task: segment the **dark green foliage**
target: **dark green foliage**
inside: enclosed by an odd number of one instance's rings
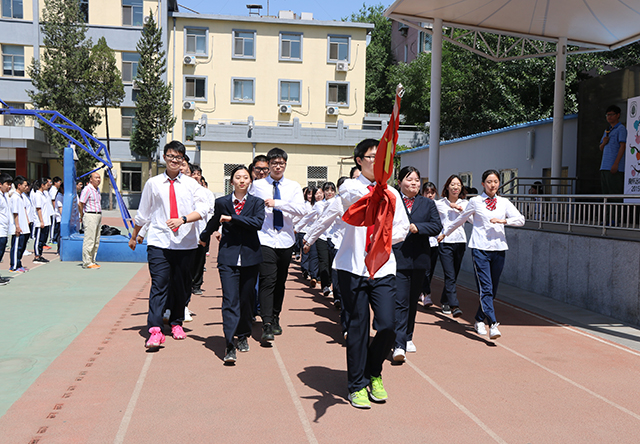
[[[137,45],[137,50],[140,55],[140,58],[135,81],[139,89],[137,96],[135,115],[135,124],[130,144],[132,151],[142,156],[152,159],[157,151],[160,138],[166,134],[174,125],[176,120],[172,115],[171,102],[171,83],[167,84],[162,80],[162,76],[166,71],[166,62],[165,53],[162,49],[162,31],[157,26],[152,13],[150,12],[148,21],[143,27],[142,36]]]

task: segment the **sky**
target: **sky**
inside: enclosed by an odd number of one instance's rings
[[[259,4],[263,5],[262,15],[267,15],[267,3],[269,3],[269,15],[276,16],[279,10],[291,10],[296,13],[311,12],[315,20],[340,20],[360,10],[364,3],[371,5],[383,4],[385,8],[392,4],[392,0],[373,0],[369,1],[359,0],[268,0],[222,0],[178,0],[181,12],[190,12],[181,6],[183,6],[204,14],[237,15],[248,16],[247,4]]]

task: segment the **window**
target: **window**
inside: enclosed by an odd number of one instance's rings
[[[186,54],[207,55],[207,30],[205,29],[185,28],[186,38]]]
[[[418,45],[419,53],[426,52],[431,52],[432,48],[432,35],[426,32],[420,32],[419,34],[419,38]]]
[[[225,195],[230,194],[233,192],[233,187],[231,183],[231,174],[232,172],[236,167],[243,166],[242,164],[224,164],[224,193]]]
[[[83,19],[84,23],[88,23],[89,21],[89,0],[79,0],[80,13]]]
[[[25,126],[26,116],[22,115],[10,115],[8,114],[3,116],[3,126]],[[15,103],[7,102],[7,106],[17,109],[25,109],[24,103]]]
[[[279,104],[301,104],[301,99],[300,95],[301,89],[301,81],[283,80],[279,80]]]
[[[460,173],[458,174],[462,181],[462,185],[466,187],[471,188],[472,186],[472,173],[470,172],[463,172],[465,173]]]
[[[23,19],[23,0],[2,0],[2,18],[8,18]]]
[[[518,169],[504,169],[500,171],[500,185],[502,189],[502,194],[512,194],[517,193],[517,181],[513,180],[518,176]]]
[[[350,37],[346,36],[328,36],[328,43],[329,47],[328,50],[328,61],[330,62],[345,61],[349,62],[349,55]]]
[[[196,134],[195,130],[197,123],[196,121],[184,121],[184,141],[185,143],[190,142],[194,142],[194,141]]]
[[[234,78],[232,80],[232,102],[245,103],[254,103],[254,79]]]
[[[255,43],[256,31],[233,31],[233,58],[246,58],[255,59]]]
[[[185,77],[185,91],[184,95],[186,99],[197,99],[206,100],[206,78],[194,77]]]
[[[349,82],[327,82],[327,105],[342,106],[349,106]]]
[[[313,186],[317,188],[322,186],[323,184],[327,182],[328,172],[328,167],[324,166],[307,166],[307,186]]]
[[[137,74],[138,65],[140,57],[139,53],[134,53],[122,52],[122,78],[123,82],[127,82],[131,83],[135,78]]]
[[[121,163],[122,173],[122,191],[129,192],[142,192],[142,163]]]
[[[143,0],[122,0],[123,22],[123,26],[143,26]]]
[[[3,73],[6,76],[24,77],[25,73],[24,60],[24,47],[12,45],[2,45]]]
[[[121,108],[121,137],[129,137],[132,135],[133,129],[136,123],[135,118],[135,108]]]
[[[280,60],[289,61],[302,61],[302,34],[280,33]]]

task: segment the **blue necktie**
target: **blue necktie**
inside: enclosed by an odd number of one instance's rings
[[[278,231],[282,229],[284,225],[283,218],[283,214],[281,210],[274,209],[273,212],[274,224],[274,228]],[[278,187],[279,183],[277,180],[273,182],[274,189],[273,198],[277,200],[281,199],[280,192]]]

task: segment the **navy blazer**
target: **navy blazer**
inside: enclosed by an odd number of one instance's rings
[[[264,200],[247,193],[245,204],[240,215],[236,215],[233,203],[233,193],[217,199],[214,206],[214,214],[200,235],[200,240],[207,242],[212,234],[220,228],[220,216],[228,214],[232,217],[231,221],[222,224],[222,236],[220,241],[217,262],[224,265],[237,266],[239,255],[241,259],[241,266],[251,266],[259,264],[263,261],[260,242],[258,236],[258,232],[262,227],[265,216]]]
[[[442,226],[439,214],[434,201],[421,195],[417,195],[414,202],[411,213],[407,212],[410,223],[415,224],[418,229],[418,233],[414,234],[409,231],[406,239],[402,242],[393,245],[393,250],[396,260],[398,270],[415,269],[428,269],[430,266],[430,248],[429,237],[438,235],[442,230]]]

